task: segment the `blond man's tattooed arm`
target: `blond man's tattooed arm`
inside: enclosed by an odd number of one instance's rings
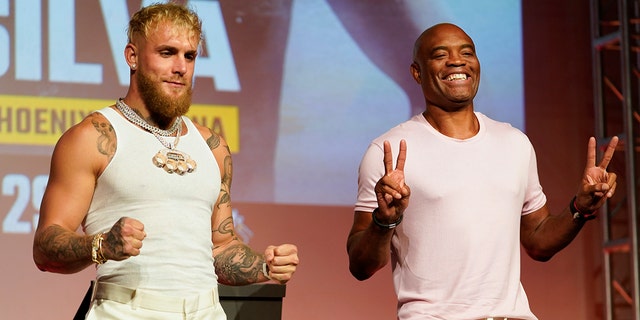
[[[211,136],[206,140],[207,144],[214,154],[219,164],[220,164],[219,158],[222,158],[221,175],[221,183],[220,194],[216,207],[219,208],[224,205],[230,205],[230,192],[233,169],[230,150],[226,142],[222,143],[221,137],[210,129]],[[222,147],[222,151],[218,149]]]
[[[42,270],[60,273],[72,273],[77,272],[92,264],[91,257],[92,235],[81,235],[76,232],[87,212],[91,200],[97,177],[115,154],[116,138],[112,125],[102,116],[94,112],[85,118],[82,122],[65,132],[56,145],[51,162],[51,169],[48,182],[41,205],[39,223],[34,236],[33,249],[33,257],[37,267]]]
[[[268,280],[262,273],[263,264],[265,260],[263,255],[255,252],[240,239],[235,233],[232,214],[230,193],[231,187],[233,168],[230,149],[224,140],[212,131],[210,136],[206,141],[216,158],[220,167],[221,181],[220,193],[214,209],[212,220],[212,232],[214,263],[219,282],[228,285],[242,285],[260,282]]]
[[[43,271],[48,271],[60,273],[74,273],[82,270],[91,264],[91,250],[92,236],[81,236],[58,225],[51,225],[45,229],[35,238],[34,245],[34,252],[40,253],[42,257],[36,259],[34,253],[34,258],[39,269]],[[45,265],[37,263],[45,257],[48,262],[45,268]]]
[[[231,237],[231,241],[221,246],[214,246],[214,263],[219,282],[228,285],[242,285],[262,282],[268,280],[262,273],[262,266],[265,261],[264,256],[255,252],[235,235],[232,224],[234,220],[230,217],[225,219],[218,229],[213,231],[215,233],[224,234]]]

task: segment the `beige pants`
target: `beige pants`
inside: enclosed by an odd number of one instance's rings
[[[159,295],[141,290],[135,290],[108,283],[95,283],[91,304],[86,319],[96,320],[115,319],[113,320],[128,319],[171,320],[227,320],[226,315],[220,304],[217,288],[199,295],[184,298]]]

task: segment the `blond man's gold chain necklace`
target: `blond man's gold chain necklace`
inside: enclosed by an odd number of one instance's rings
[[[180,175],[193,172],[197,166],[196,162],[186,153],[176,149],[180,139],[182,131],[182,117],[177,117],[172,126],[167,130],[161,129],[150,124],[140,116],[120,98],[116,102],[116,107],[124,116],[128,121],[140,127],[154,135],[156,138],[165,148],[160,150],[151,158],[154,165],[165,170],[168,173],[176,173]],[[177,134],[173,144],[162,138],[172,136],[174,133]]]

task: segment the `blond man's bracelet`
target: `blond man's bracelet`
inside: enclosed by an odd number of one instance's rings
[[[102,249],[102,242],[104,239],[104,233],[99,233],[95,235],[94,236],[92,242],[92,247],[91,251],[92,257],[92,261],[97,264],[102,264],[106,262],[108,260],[104,257]]]

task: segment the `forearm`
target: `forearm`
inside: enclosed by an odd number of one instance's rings
[[[350,235],[347,244],[347,248],[349,259],[349,270],[356,279],[361,280],[365,280],[369,278],[376,272],[385,266],[389,260],[391,240],[393,233],[391,229],[384,230],[372,223],[368,228]]]
[[[33,258],[35,263],[40,270],[45,271],[68,274],[78,272],[92,264],[91,252],[92,244],[92,236],[83,236],[71,231],[65,229],[58,225],[52,225],[42,230],[37,232],[34,238],[33,249]]]
[[[587,221],[596,217],[595,213],[615,192],[617,175],[606,170],[617,146],[618,137],[613,136],[600,162],[596,167],[596,141],[593,136],[589,140],[587,151],[587,161],[581,183],[576,195],[559,215],[550,215],[546,205],[535,212],[521,218],[521,241],[528,254],[535,260],[546,261],[569,244],[576,236]]]
[[[240,242],[235,242],[222,248],[216,248],[214,251],[214,261],[215,271],[218,277],[218,282],[227,285],[244,285],[268,281],[269,280],[263,273],[263,265],[265,262],[264,256],[255,252],[248,246]]]
[[[548,261],[557,253],[571,243],[586,222],[583,220],[574,220],[570,212],[568,206],[559,213],[554,215],[549,215],[528,235],[522,235],[527,238],[523,238],[527,252],[533,259],[540,261]]]

